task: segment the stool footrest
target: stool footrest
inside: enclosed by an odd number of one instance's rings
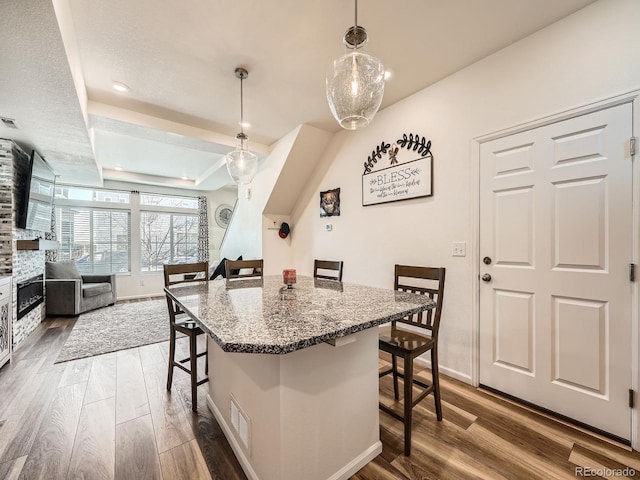
[[[185,363],[190,361],[191,359],[190,357],[186,357],[186,358],[179,360],[179,363]],[[204,352],[199,353],[195,356],[198,358],[206,355],[207,353],[206,351]]]
[[[183,366],[175,362],[173,362],[173,366],[176,367],[177,367],[189,374],[191,373],[190,370]],[[209,381],[209,378],[207,377],[197,382],[197,386],[198,386]]]
[[[188,369],[184,366],[177,362],[173,362],[173,366],[176,367],[177,367],[189,374],[191,373],[189,369]]]
[[[379,408],[384,412],[401,421],[404,423],[404,419],[403,415],[400,414],[395,411],[386,405],[382,404],[384,403],[379,402]]]

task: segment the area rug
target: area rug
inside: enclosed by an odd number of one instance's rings
[[[85,313],[80,316],[59,355],[55,363],[59,363],[130,348],[169,340],[169,320],[166,300],[162,299],[118,304]]]

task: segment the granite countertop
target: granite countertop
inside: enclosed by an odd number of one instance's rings
[[[283,288],[282,275],[277,275],[255,280],[242,280],[230,282],[223,280],[181,284],[165,289],[182,307],[185,312],[198,321],[201,326],[225,352],[284,354],[380,325],[433,307],[434,303],[425,296],[366,286],[300,276],[292,289]]]

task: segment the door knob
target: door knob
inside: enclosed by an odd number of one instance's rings
[[[487,265],[491,264],[492,260],[490,257],[486,256],[483,259],[483,263]]]
[[[486,273],[481,277],[484,282],[488,282],[491,281],[492,278],[490,274]]]

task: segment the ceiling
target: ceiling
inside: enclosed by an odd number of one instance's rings
[[[168,0],[3,0],[0,4],[0,116],[15,119],[21,128],[15,130],[0,124],[0,138],[12,138],[26,150],[35,148],[47,159],[63,182],[97,185],[108,179],[212,191],[230,183],[223,156],[234,148],[240,113],[240,82],[233,73],[237,65],[250,71],[244,83],[244,104],[251,149],[264,159],[274,142],[304,122],[331,132],[340,130],[327,105],[324,82],[328,62],[344,53],[341,36],[354,22],[354,2],[343,0],[194,0],[185,3]],[[592,0],[364,0],[359,3],[358,21],[370,34],[366,50],[380,58],[392,75],[386,84],[382,109],[594,2]],[[115,80],[130,86],[129,93],[117,93],[111,86]]]

